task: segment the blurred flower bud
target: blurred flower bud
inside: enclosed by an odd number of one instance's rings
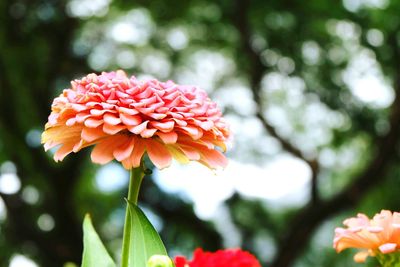
[[[161,255],[153,255],[149,260],[147,264],[147,267],[174,267],[172,260],[167,256]]]

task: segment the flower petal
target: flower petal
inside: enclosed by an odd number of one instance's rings
[[[86,141],[88,142],[92,142],[105,136],[107,136],[106,135],[102,129],[101,127],[97,128],[90,128],[84,127],[82,130],[81,134],[81,138]]]
[[[118,148],[114,150],[113,155],[118,161],[122,161],[130,157],[134,148],[134,139],[133,137],[129,138],[132,140],[128,141],[122,145]]]
[[[393,243],[386,243],[384,244],[380,246],[379,245],[379,250],[384,254],[390,253],[396,251],[397,244]]]
[[[130,158],[131,163],[131,167],[135,168],[140,166],[141,160],[145,151],[145,142],[140,138],[135,138],[134,144],[135,142],[134,148],[132,154]]]
[[[122,122],[122,123],[128,126],[134,126],[138,125],[142,122],[142,118],[138,115],[131,115],[122,113],[120,114],[120,118]]]
[[[111,125],[107,123],[104,123],[103,126],[103,131],[108,134],[110,135],[114,135],[123,130],[127,128],[126,127],[125,125]]]
[[[362,250],[364,251],[361,251],[355,254],[353,259],[354,259],[355,262],[359,263],[363,263],[367,260],[366,259],[369,255],[369,254],[367,250]]]
[[[54,155],[54,159],[56,162],[61,161],[66,157],[64,156],[66,156],[72,152],[73,152],[73,148],[75,144],[76,143],[64,143],[56,152]]]
[[[151,139],[147,139],[149,140],[146,140],[146,149],[150,159],[157,168],[162,169],[169,166],[171,162],[172,158],[171,154],[164,145],[163,145],[157,141]]]
[[[105,164],[113,160],[114,158],[113,152],[120,146],[124,143],[128,141],[128,136],[124,135],[118,135],[116,136],[112,136],[105,139],[96,145],[92,151],[91,156],[92,161],[95,163],[101,164]]]
[[[225,168],[226,167],[228,162],[225,156],[220,152],[216,150],[208,150],[207,152],[203,152],[202,155],[202,159],[212,168],[216,168],[221,167]]]
[[[158,135],[162,141],[166,144],[175,144],[177,142],[178,136],[176,132],[169,132],[167,133],[161,132],[160,131],[156,133],[157,137]]]
[[[110,113],[105,113],[103,117],[104,121],[105,122],[110,125],[117,125],[121,123],[121,119],[115,115]]]

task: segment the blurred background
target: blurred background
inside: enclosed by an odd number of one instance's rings
[[[90,149],[67,157],[62,163],[54,164],[51,153],[45,153],[39,139],[50,110],[51,101],[73,80],[89,73],[121,69],[142,79],[154,78],[201,86],[220,105],[236,138],[228,155],[230,163],[226,170],[213,172],[195,163],[184,166],[176,164],[145,178],[140,197],[141,206],[159,231],[171,255],[190,256],[197,246],[209,250],[227,247],[241,247],[252,252],[267,267],[360,266],[352,262],[353,250],[337,255],[331,246],[335,227],[341,225],[343,219],[361,212],[371,216],[383,209],[400,210],[399,126],[400,122],[400,1],[381,0],[305,1],[274,0],[268,1],[222,0],[216,1],[196,0],[154,1],[90,0],[0,0],[0,266],[25,267],[56,267],[68,262],[80,263],[82,250],[81,223],[85,212],[91,213],[96,227],[115,259],[119,256],[125,207],[123,198],[127,193],[128,173],[116,163],[95,167],[89,160]],[[368,266],[377,266],[371,258]]]

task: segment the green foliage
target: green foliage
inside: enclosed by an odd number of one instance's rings
[[[82,261],[82,267],[116,267],[116,266],[103,244],[95,230],[92,224],[90,216],[86,214],[83,225],[84,239],[84,247]]]
[[[129,214],[131,221],[130,245],[129,256],[129,267],[146,267],[149,260],[153,255],[159,255],[168,256],[168,255],[162,241],[157,232],[149,221],[145,215],[138,206],[132,203],[128,202],[129,210]]]
[[[385,254],[378,253],[377,258],[382,267],[400,267],[400,254],[398,251],[397,253],[393,253]]]

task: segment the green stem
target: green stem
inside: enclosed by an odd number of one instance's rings
[[[128,196],[128,200],[133,203],[137,205],[140,187],[144,174],[142,167],[131,169],[130,174],[130,178]],[[126,211],[124,228],[123,237],[122,250],[122,254],[121,267],[129,267],[129,257],[130,241],[131,227],[132,227],[130,218],[129,213],[129,209],[127,205]]]

